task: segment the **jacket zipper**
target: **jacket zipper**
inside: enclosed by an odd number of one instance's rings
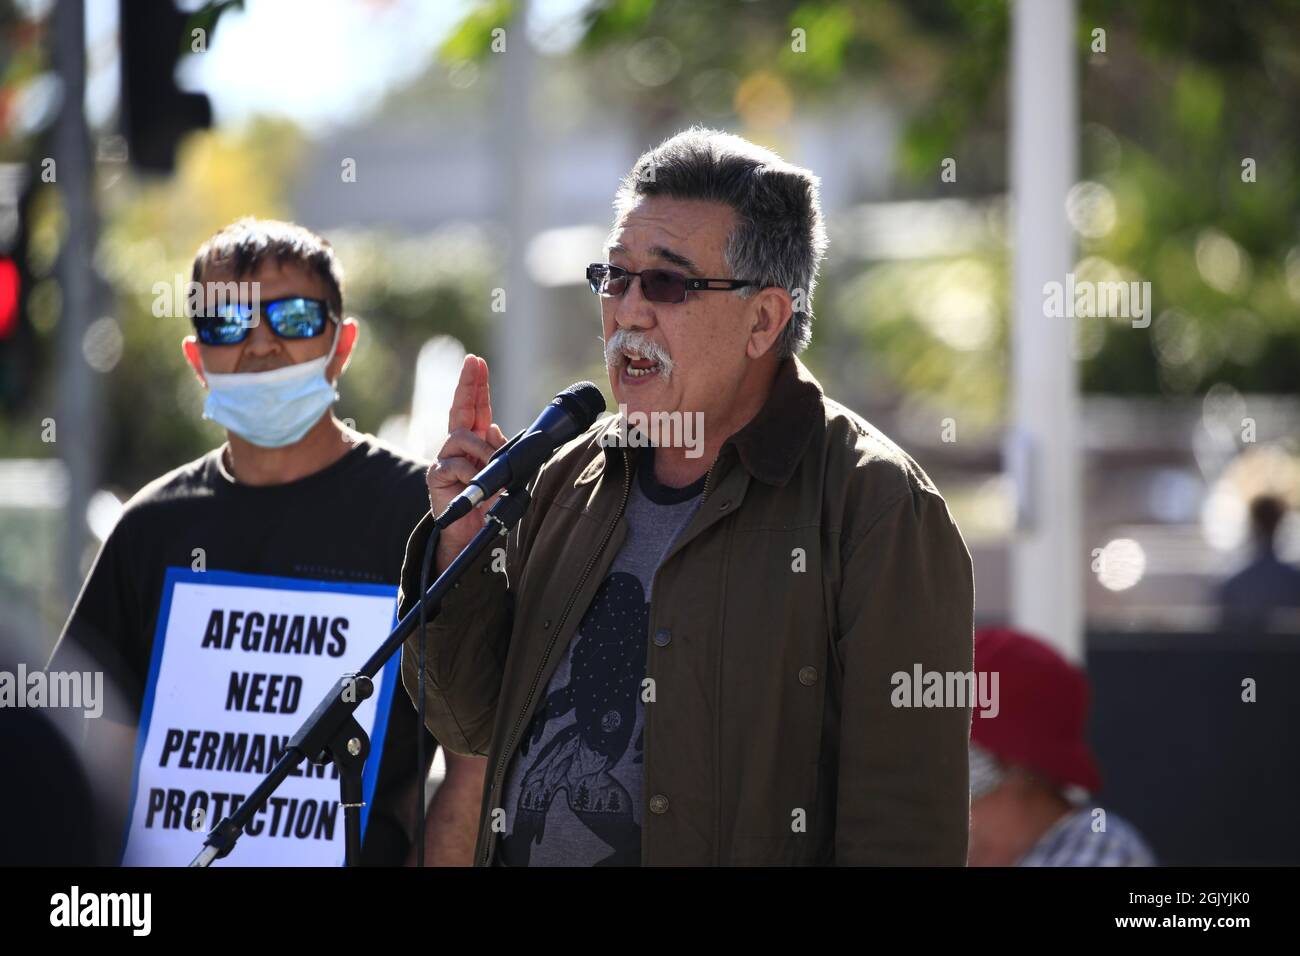
[[[631,472],[630,455],[625,451],[623,455],[625,478],[623,495],[618,510],[609,526],[599,547],[587,564],[559,619],[547,645],[522,709],[517,718],[494,771],[493,793],[502,785],[505,767],[513,748],[524,718],[536,693],[540,680],[560,632],[592,570],[608,544],[629,500],[631,488]],[[488,838],[480,861],[486,866],[494,840]]]
[[[712,477],[717,464],[721,457],[721,452],[710,467],[706,474],[705,481],[702,491],[701,498],[701,504],[707,498]]]

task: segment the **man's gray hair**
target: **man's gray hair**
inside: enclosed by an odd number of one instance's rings
[[[819,264],[827,244],[820,206],[818,178],[809,171],[785,162],[776,154],[735,135],[700,127],[691,127],[643,154],[621,183],[614,201],[616,230],[632,207],[643,197],[657,196],[720,202],[732,207],[738,219],[723,255],[734,278],[754,279],[762,286],[784,287],[794,299],[795,311],[777,343],[778,356],[785,357],[799,353],[811,342],[812,300]],[[743,297],[756,293],[756,286],[739,290]]]

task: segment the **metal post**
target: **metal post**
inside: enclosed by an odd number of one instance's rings
[[[1073,243],[1065,207],[1066,194],[1075,181],[1078,134],[1074,0],[1016,0],[1013,12],[1011,186],[1014,202],[1014,290],[1012,436],[1020,506],[1011,559],[1011,603],[1013,624],[1048,640],[1073,660],[1082,657],[1082,589],[1081,492],[1076,361],[1071,356],[1072,320],[1045,315],[1044,283],[1064,283],[1073,263]]]
[[[91,267],[95,230],[92,190],[92,165],[90,140],[84,112],[85,84],[85,13],[83,0],[59,0],[53,15],[55,61],[62,88],[62,105],[52,134],[56,181],[68,229],[55,271],[63,297],[59,328],[59,394],[56,417],[56,441],[68,474],[67,516],[60,570],[61,584],[69,607],[79,591],[82,575],[81,560],[87,539],[86,508],[98,477],[97,380],[83,353],[83,340],[90,321],[92,282]]]

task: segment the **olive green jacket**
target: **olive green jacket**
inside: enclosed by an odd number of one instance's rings
[[[727,441],[707,476],[700,507],[667,553],[654,578],[647,639],[644,741],[642,865],[964,864],[967,855],[969,701],[938,707],[897,706],[896,673],[972,671],[973,582],[969,554],[943,500],[919,465],[865,421],[831,400],[798,358],[782,362],[767,402],[755,418]],[[631,488],[634,449],[612,446],[616,417],[607,417],[557,452],[532,483],[533,504],[505,541],[504,567],[491,548],[478,559],[426,627],[426,724],[451,752],[489,757],[476,855],[478,865],[490,865],[503,818],[500,804],[508,763],[627,532],[623,514]],[[426,516],[410,537],[403,571],[400,614],[413,608],[432,517]],[[409,695],[418,700],[416,635],[402,649],[402,678]]]

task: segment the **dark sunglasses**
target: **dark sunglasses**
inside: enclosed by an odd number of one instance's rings
[[[689,291],[731,291],[749,286],[761,285],[756,280],[694,278],[674,271],[659,269],[651,269],[635,272],[607,263],[592,263],[587,268],[587,278],[592,292],[603,297],[620,297],[627,291],[632,277],[640,277],[643,297],[652,302],[673,304],[684,302]]]
[[[288,297],[260,304],[260,312],[276,336],[287,339],[304,339],[319,336],[324,332],[330,315],[326,301],[301,297]],[[194,317],[193,322],[199,342],[206,345],[230,345],[242,343],[256,323],[254,309],[248,304],[230,303],[216,307],[214,314]]]

